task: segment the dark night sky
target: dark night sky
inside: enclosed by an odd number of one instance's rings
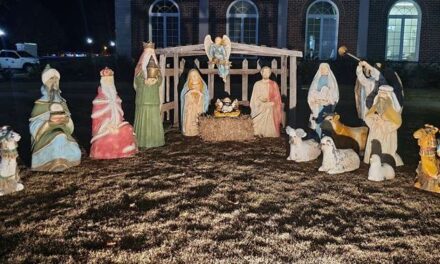
[[[41,54],[48,52],[71,51],[84,51],[88,50],[85,40],[88,35],[94,39],[94,50],[98,51],[111,40],[114,40],[114,0],[0,0],[0,27],[7,32],[6,42],[10,49],[17,42],[34,42],[39,44],[39,50]]]

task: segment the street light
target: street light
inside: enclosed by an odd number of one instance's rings
[[[116,45],[116,43],[114,41],[110,41],[109,44],[111,47],[115,47]]]
[[[92,43],[93,45],[93,39],[89,37],[87,37],[86,40],[87,44],[91,45]]]
[[[4,30],[0,29],[0,37],[2,37],[6,35],[6,32]]]

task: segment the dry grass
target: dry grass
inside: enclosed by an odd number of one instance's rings
[[[218,118],[210,116],[203,116],[199,117],[199,126],[200,134],[201,138],[205,141],[211,142],[232,141],[249,141],[254,139],[254,135],[252,119],[249,115],[243,115],[238,117],[230,117]]]
[[[145,151],[134,158],[112,161],[98,161],[84,160],[82,165],[61,174],[28,173],[23,177],[27,190],[0,199],[0,263],[86,263],[329,263],[438,263],[440,234],[440,196],[413,189],[414,163],[397,170],[397,180],[381,183],[367,182],[367,167],[363,166],[357,172],[338,175],[329,175],[317,172],[319,161],[301,164],[287,162],[287,139],[260,139],[252,143],[204,143],[198,138],[183,138],[178,132],[167,133],[167,145],[161,148]]]

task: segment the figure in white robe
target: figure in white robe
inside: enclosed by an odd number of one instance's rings
[[[280,130],[282,119],[282,105],[280,91],[277,83],[269,79],[272,72],[269,67],[264,67],[261,71],[262,79],[254,84],[250,105],[251,109],[251,116],[253,120],[254,135],[265,137],[280,137]]]
[[[402,108],[398,101],[396,96],[393,91],[393,87],[386,85],[384,85],[379,87],[378,95],[374,99],[373,104],[365,116],[365,121],[369,129],[369,133],[364,158],[364,162],[368,164],[372,154],[376,154],[380,156],[382,160],[397,166],[403,165],[403,161],[397,153],[398,144],[397,135],[397,129],[401,126],[402,122],[401,114]]]
[[[355,93],[356,107],[359,119],[365,120],[365,115],[371,106],[371,104],[367,107],[367,98],[371,95],[373,100],[377,93],[377,89],[379,86],[379,81],[383,78],[379,70],[373,67],[366,62],[361,60],[358,65],[356,71],[357,78],[355,88]],[[373,92],[374,90],[374,94],[370,94]]]
[[[319,137],[320,138],[322,137],[322,133],[321,124],[323,121],[326,114],[334,113],[335,107],[339,100],[339,93],[338,84],[336,79],[330,68],[329,64],[325,63],[321,63],[317,72],[313,80],[309,89],[308,96],[308,103],[311,110],[310,121],[310,128],[314,129]]]

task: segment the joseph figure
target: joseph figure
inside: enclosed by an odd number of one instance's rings
[[[272,71],[269,67],[263,67],[261,71],[262,79],[254,84],[250,105],[251,109],[251,116],[253,120],[254,135],[264,137],[279,137],[282,119],[282,106],[281,97],[278,84],[270,79]]]

